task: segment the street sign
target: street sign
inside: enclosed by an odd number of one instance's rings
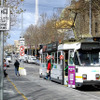
[[[24,51],[24,46],[20,46],[20,51]]]
[[[9,30],[10,28],[10,8],[6,7],[0,7],[0,29],[1,31],[5,30]]]
[[[22,37],[20,37],[20,49],[19,47],[20,51],[20,58],[23,59],[24,59],[25,51],[24,52],[25,48],[25,45],[24,47],[25,41],[26,40]]]
[[[24,56],[24,51],[20,51],[20,56]]]

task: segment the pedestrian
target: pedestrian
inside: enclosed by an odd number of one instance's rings
[[[7,66],[5,58],[3,62],[4,62],[3,68],[4,70],[3,69],[4,75],[4,77],[8,77],[6,76],[8,75],[6,71],[7,71]]]
[[[15,74],[16,76],[20,76],[19,71],[19,65],[20,65],[17,59],[14,64],[15,68]]]
[[[51,78],[51,74],[50,76],[51,72],[51,63],[49,59],[47,66],[47,74],[45,78],[46,79],[48,79],[48,76],[50,80]]]

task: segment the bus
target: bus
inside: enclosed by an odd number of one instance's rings
[[[100,84],[100,42],[95,40],[97,39],[95,38],[87,38],[79,42],[76,41],[72,42],[68,42],[60,44],[57,42],[45,45],[43,47],[41,55],[41,60],[39,72],[39,76],[44,78],[46,75],[47,67],[47,63],[48,59],[51,60],[52,69],[51,70],[51,81],[54,81],[72,88],[80,87],[84,85],[88,85],[99,86]]]

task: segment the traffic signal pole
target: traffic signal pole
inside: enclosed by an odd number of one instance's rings
[[[0,69],[1,67],[1,74],[0,72],[1,76],[0,74],[1,78],[0,76],[1,80],[0,86],[1,84],[0,89],[0,100],[3,100],[3,82],[4,84],[3,79],[3,64],[4,52],[4,35],[3,31],[0,32],[1,34],[0,33],[1,37],[1,64]],[[1,0],[1,6],[2,8],[4,4],[4,0]]]

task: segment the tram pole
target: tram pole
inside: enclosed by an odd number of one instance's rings
[[[0,100],[3,100],[3,82],[4,84],[3,79],[3,64],[4,52],[4,36],[3,31],[0,32],[1,34],[0,33],[1,37],[1,83],[0,92],[1,90],[0,96]],[[4,4],[4,0],[1,0],[1,6],[2,8]]]
[[[91,9],[92,0],[90,0],[89,3],[89,34],[92,35],[92,31],[91,30],[92,26],[91,22],[92,24],[92,7]]]

